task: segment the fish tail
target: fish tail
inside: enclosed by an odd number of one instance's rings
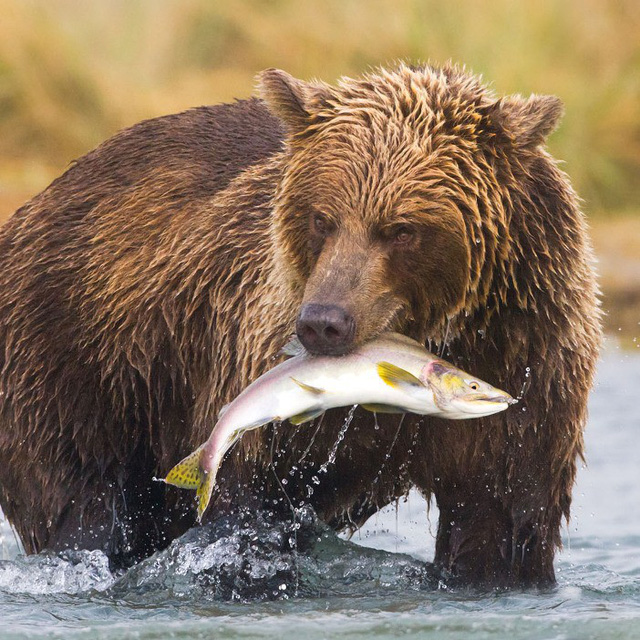
[[[201,462],[202,452],[205,445],[203,444],[197,449],[172,468],[164,479],[164,482],[180,488],[191,489],[198,489],[202,483],[204,474],[201,467]]]
[[[202,517],[209,504],[215,483],[215,472],[205,473],[203,472],[204,477],[197,489],[197,521],[202,522]]]
[[[181,488],[196,490],[197,506],[197,520],[200,522],[209,504],[215,483],[216,469],[206,473],[202,468],[202,455],[205,443],[171,469],[164,480],[165,483]]]

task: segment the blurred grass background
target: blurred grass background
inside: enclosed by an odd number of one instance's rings
[[[565,120],[549,142],[552,153],[563,161],[592,218],[596,247],[601,255],[605,290],[640,290],[640,0],[225,0],[0,0],[0,221],[64,170],[69,163],[121,128],[145,118],[252,94],[256,72],[275,65],[301,78],[319,77],[330,82],[397,59],[442,62],[450,58],[483,75],[498,93],[552,93],[561,97],[566,107]],[[637,329],[640,313],[625,320]]]

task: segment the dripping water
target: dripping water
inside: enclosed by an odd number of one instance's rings
[[[339,446],[343,440],[351,424],[356,409],[358,405],[356,404],[351,407],[347,415],[344,423],[339,432],[336,440],[331,450],[328,458],[326,462],[322,464],[319,470],[319,473],[326,473],[329,465],[334,464]]]
[[[441,346],[439,354],[439,356],[441,359],[444,355],[447,344],[450,328],[451,323],[451,319],[449,318],[448,317],[444,337]]]
[[[381,466],[377,473],[377,474],[372,483],[372,487],[376,485],[386,467],[387,463],[391,456],[392,451],[396,443],[406,415],[407,414],[403,413],[400,418],[397,429],[395,433],[394,437],[386,453]],[[373,414],[376,418],[376,424],[377,422],[377,414]]]
[[[281,423],[275,423],[273,427],[270,452],[270,468],[280,489],[284,496],[291,510],[293,523],[292,546],[292,554],[295,570],[294,598],[299,595],[300,573],[298,551],[298,537],[297,533],[299,528],[298,511],[292,501],[276,471],[274,463],[274,450],[276,433]]]
[[[307,446],[302,455],[298,460],[298,464],[301,464],[306,458],[315,442],[317,436],[321,428],[326,414],[324,412],[318,420],[318,423],[314,432]]]
[[[528,365],[525,369],[525,378],[523,382],[521,390],[519,394],[516,398],[516,401],[519,402],[521,401],[526,393],[529,389],[531,385],[531,370]]]

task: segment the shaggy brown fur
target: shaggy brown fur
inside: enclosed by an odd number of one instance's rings
[[[458,365],[517,395],[526,381],[530,383],[522,404],[502,414],[470,423],[386,417],[375,431],[371,415],[359,411],[320,484],[310,481],[334,444],[345,414],[335,410],[310,427],[265,429],[247,435],[224,464],[214,515],[235,501],[282,501],[281,490],[270,469],[288,478],[287,492],[295,504],[306,500],[335,528],[353,527],[413,485],[436,499],[441,512],[435,562],[450,580],[493,585],[550,584],[562,516],[568,517],[577,456],[582,455],[582,431],[600,337],[596,290],[584,220],[568,180],[541,146],[562,113],[558,99],[540,96],[496,99],[477,78],[456,67],[400,67],[331,86],[303,83],[273,69],[260,75],[262,101],[199,109],[138,124],[91,152],[12,217],[0,233],[0,503],[30,552],[73,545],[106,549],[115,561],[127,563],[160,548],[193,524],[193,509],[183,492],[150,482],[206,438],[219,408],[274,363],[304,301],[341,306],[355,318],[357,344],[390,326],[440,348]]]

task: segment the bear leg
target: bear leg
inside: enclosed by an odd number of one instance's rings
[[[501,498],[491,494],[479,495],[472,492],[449,492],[435,492],[440,512],[434,563],[439,570],[445,584],[453,586],[462,585],[483,588],[536,587],[543,588],[555,584],[553,561],[562,516],[557,509],[534,511],[517,505],[506,506]]]

